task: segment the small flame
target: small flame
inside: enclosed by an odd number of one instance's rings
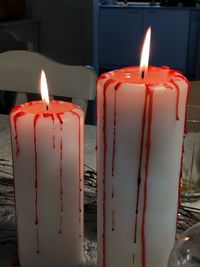
[[[41,74],[40,87],[42,100],[43,100],[47,107],[48,107],[49,103],[49,98],[48,89],[46,75],[43,69],[41,72]]]
[[[149,59],[150,48],[151,34],[151,27],[149,27],[146,34],[145,40],[143,46],[141,59],[140,66],[140,71],[143,72],[147,71],[148,67]]]

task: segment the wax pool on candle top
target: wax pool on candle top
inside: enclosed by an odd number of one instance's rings
[[[116,70],[110,73],[110,78],[116,81],[117,82],[131,83],[138,84],[153,84],[151,85],[162,84],[167,82],[171,82],[169,81],[174,78],[174,74],[183,76],[182,75],[182,74],[170,69],[166,66],[160,68],[149,66],[144,76],[144,78],[141,78],[141,73],[140,68],[136,66],[137,67],[129,67],[122,69]],[[105,76],[109,75],[108,73],[101,75],[101,79]]]
[[[60,101],[52,100],[47,110],[45,103],[42,101],[34,101],[27,103],[23,105],[23,112],[28,113],[34,114],[38,114],[42,115],[46,113],[53,114],[56,116],[56,114],[60,113],[69,112],[78,107],[76,107],[76,106],[71,103],[68,103]],[[14,110],[16,110],[20,109],[20,107],[15,107]]]
[[[82,110],[73,104],[55,100],[50,102],[50,104],[47,111],[43,101],[34,101],[17,107],[12,110],[10,114],[15,188],[17,221],[19,259],[22,267],[45,267],[43,266],[53,267],[78,266],[82,260],[83,232],[83,132],[84,118]]]
[[[181,164],[182,156],[182,145],[186,114],[186,107],[189,85],[185,77],[181,74],[166,67],[159,68],[149,67],[142,80],[139,67],[129,67],[124,69],[109,72],[100,76],[97,83],[98,123],[98,196],[98,267],[119,267],[123,266],[150,267],[166,267],[169,254],[175,240]]]

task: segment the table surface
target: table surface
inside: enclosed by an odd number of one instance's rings
[[[0,267],[9,267],[13,266],[12,264],[13,258],[16,252],[16,244],[15,219],[14,206],[13,199],[4,200],[3,194],[8,193],[13,189],[12,162],[11,149],[10,138],[9,119],[7,115],[0,115]],[[85,227],[85,234],[84,251],[85,257],[83,266],[95,266],[96,261],[96,212],[92,214],[86,211],[85,218],[86,218]],[[85,170],[96,170],[96,155],[95,151],[96,143],[96,127],[89,125],[85,125],[85,145],[84,149],[85,163]],[[86,186],[85,189],[90,195],[94,200],[95,197],[95,188],[91,188]],[[95,179],[96,175],[92,178]],[[95,217],[91,219],[91,216]],[[88,216],[89,220],[86,220]]]

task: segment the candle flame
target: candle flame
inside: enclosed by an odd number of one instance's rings
[[[150,45],[151,37],[151,27],[149,27],[146,34],[145,40],[143,46],[141,58],[140,67],[140,71],[143,72],[147,71],[149,62]]]
[[[41,72],[40,88],[41,92],[41,96],[43,101],[46,105],[48,108],[49,103],[49,99],[48,88],[47,82],[46,75],[43,69]]]

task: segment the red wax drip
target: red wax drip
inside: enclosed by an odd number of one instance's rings
[[[35,201],[35,224],[38,225],[38,206],[37,208],[38,204],[38,176],[37,159],[37,147],[36,132],[36,128],[37,122],[40,116],[39,114],[36,114],[34,118],[34,147],[35,163],[35,188],[36,192]]]
[[[62,121],[61,115],[63,115],[63,113],[58,113],[56,114],[61,125],[63,124],[63,119]]]
[[[58,113],[57,116],[60,123],[61,136],[60,139],[60,212],[61,210],[60,219],[60,228],[59,232],[61,235],[62,231],[62,214],[64,209],[63,200],[63,169],[62,165],[63,155],[63,146],[62,133],[62,129],[63,121],[61,117],[61,115],[64,113]]]
[[[62,133],[62,124],[61,127],[61,132],[60,147],[60,186],[61,184],[60,188],[61,202],[61,210],[63,213],[63,178],[62,180],[63,176],[62,162],[63,158],[63,152],[62,154],[63,148]]]
[[[117,105],[116,101],[116,97],[117,91],[120,87],[121,85],[121,83],[117,83],[115,86],[114,91],[114,113],[113,128],[113,142],[112,157],[112,177],[114,177],[115,161],[115,156],[116,140],[116,122],[117,112],[116,103]]]
[[[36,114],[34,118],[34,147],[35,163],[35,221],[37,237],[37,253],[39,253],[39,242],[38,225],[39,221],[38,216],[38,175],[37,158],[37,147],[36,132],[36,128],[37,122],[40,116],[39,114]]]
[[[14,115],[14,120],[13,118],[14,122],[15,134],[16,148],[16,154],[18,157],[18,155],[20,151],[18,139],[17,128],[17,121],[21,116],[25,115],[25,112],[21,111],[19,112]]]
[[[79,225],[81,222],[81,215],[82,211],[81,206],[81,190],[82,192],[81,187],[82,180],[81,175],[81,140],[80,125],[80,115],[74,111],[71,111],[71,113],[75,115],[78,119],[79,125],[78,137],[79,143]],[[81,232],[80,230],[79,237],[81,237]]]
[[[171,82],[174,86],[176,89],[177,94],[176,101],[176,120],[179,120],[179,104],[180,92],[180,88],[179,87],[174,80],[171,80]]]
[[[43,114],[43,117],[48,118],[48,117],[52,118],[53,124],[53,149],[55,149],[55,132],[54,129],[55,131],[54,124],[54,119],[55,121],[54,116],[52,113],[47,113],[47,112]]]
[[[98,174],[97,172],[96,181],[96,200],[98,197]],[[96,84],[97,89],[98,87],[98,82],[99,80],[104,79],[107,77],[105,76],[107,75],[103,74],[97,79]],[[98,122],[98,111],[99,109],[98,104],[98,100],[96,104],[97,105],[96,112],[96,122]],[[98,170],[98,153],[96,153],[96,166]],[[98,143],[98,127],[96,127],[96,140]],[[96,142],[95,150],[98,151],[98,147]]]
[[[62,234],[62,214],[61,212],[60,219],[60,227],[59,234]]]
[[[168,83],[164,83],[164,86],[166,89],[173,90],[173,86],[172,86]]]
[[[21,107],[18,105],[19,106],[14,106],[16,107],[12,108],[12,112],[18,111]]]
[[[134,243],[136,243],[137,239],[137,234],[138,216],[138,212],[140,196],[140,192],[141,178],[142,162],[143,152],[144,136],[145,130],[146,119],[147,101],[148,96],[149,92],[149,87],[150,86],[146,85],[145,95],[145,99],[144,103],[142,119],[141,130],[142,134],[141,135],[139,160],[138,178],[137,179],[137,195],[136,204],[135,217],[135,221],[134,238]]]
[[[114,198],[114,186],[112,186],[112,198]]]
[[[98,80],[103,79],[105,79],[107,76],[104,74],[102,74],[98,79]]]
[[[148,117],[147,134],[146,147],[146,151],[145,170],[144,191],[144,201],[142,219],[141,235],[142,243],[142,267],[145,267],[146,265],[146,246],[145,227],[145,222],[147,206],[147,194],[148,180],[149,162],[150,157],[151,139],[151,127],[152,123],[153,107],[153,89],[149,87],[149,98]]]
[[[112,211],[112,231],[116,230],[115,229],[115,213],[113,209]]]
[[[113,110],[114,114],[113,127],[113,140],[112,157],[112,178],[114,177],[115,167],[115,158],[116,142],[116,126],[117,110],[117,100],[116,102],[117,90],[120,88],[121,84],[122,83],[117,83],[114,88],[114,112]],[[112,231],[114,231],[115,227],[115,222],[114,213],[114,209],[112,212]],[[112,185],[112,199],[114,199],[114,185]]]
[[[61,211],[60,220],[60,231],[58,232],[62,233],[62,214],[64,209],[63,200],[63,170],[62,166],[63,154],[63,148],[62,133],[62,123],[61,125],[61,132],[60,147],[60,202],[61,208],[60,206]]]
[[[97,144],[98,140],[98,127],[96,127],[96,144],[95,148],[96,152],[96,168],[98,171],[98,148]],[[95,194],[96,192],[96,199],[98,199],[98,173],[97,171],[96,180],[96,187],[95,192],[96,190]],[[96,122],[98,122],[98,109],[99,111],[98,100],[96,103]],[[96,89],[98,86],[98,79],[96,82]]]
[[[184,79],[188,86],[187,94],[186,101],[185,112],[185,116],[184,121],[185,119],[184,129],[184,133],[185,133],[189,132],[187,130],[187,123],[186,125],[187,121],[187,110],[189,97],[190,85],[189,81],[184,77],[186,79]]]
[[[105,82],[103,90],[103,231],[102,235],[103,251],[103,267],[106,267],[106,232],[105,234],[106,228],[106,187],[105,183],[106,173],[106,162],[107,156],[106,158],[107,148],[106,131],[107,123],[106,112],[107,108],[106,93],[107,88],[115,81],[111,79],[110,79]]]
[[[53,149],[55,149],[55,133],[54,135],[55,129],[53,125]]]

